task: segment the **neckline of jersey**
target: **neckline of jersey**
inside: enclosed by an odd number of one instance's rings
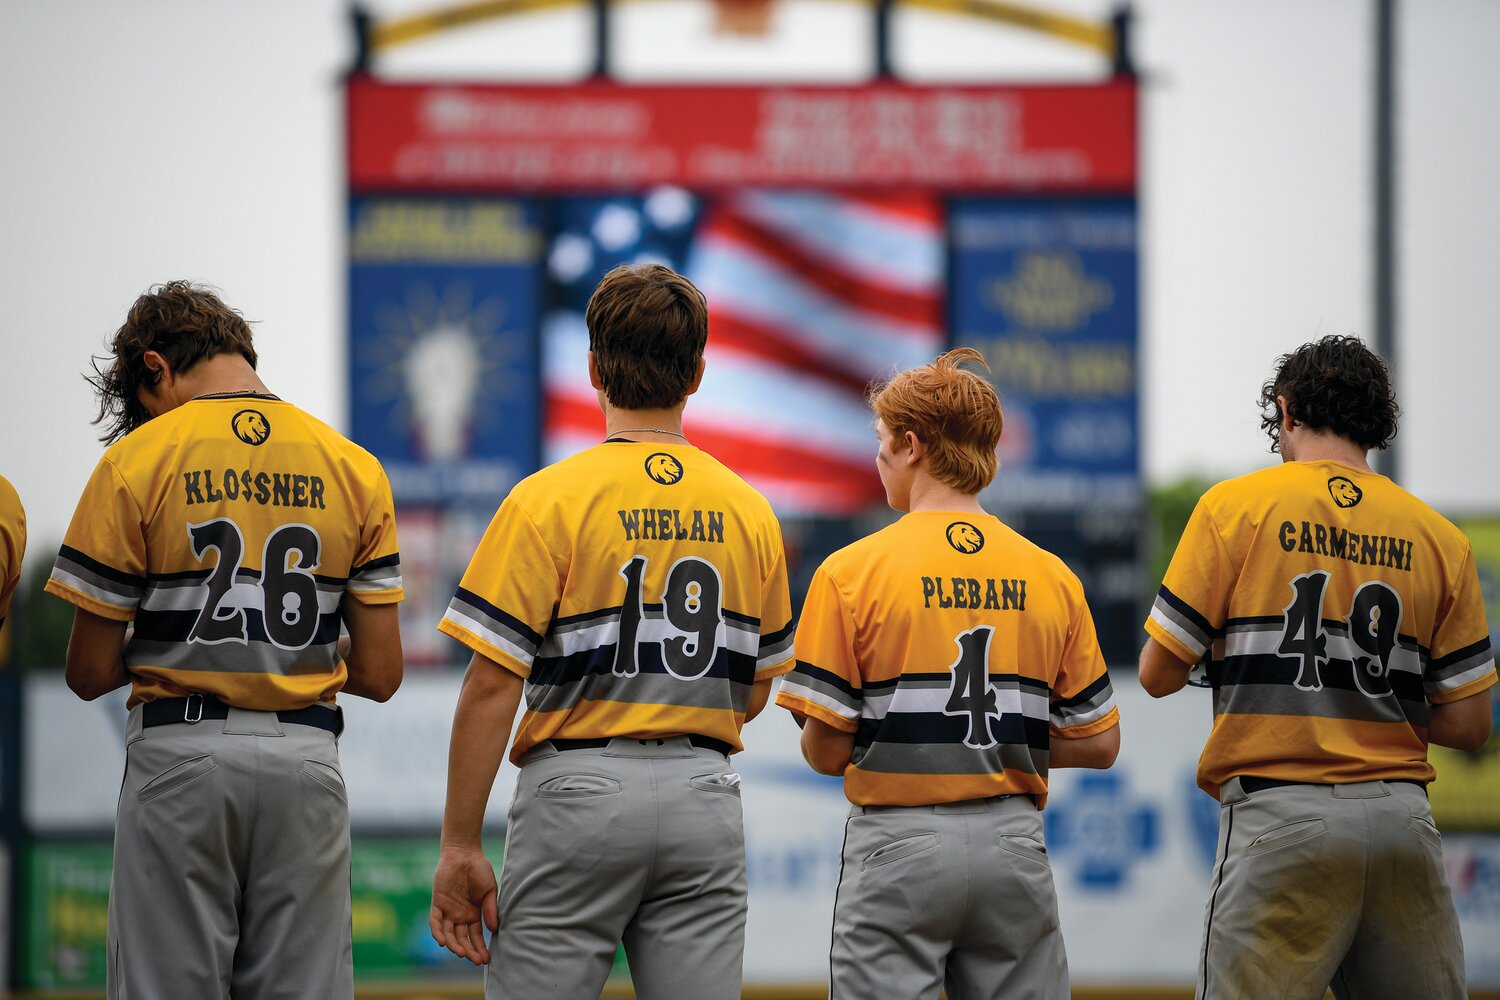
[[[1371,469],[1362,468],[1333,459],[1315,459],[1311,460],[1294,460],[1290,464],[1307,466],[1324,465],[1332,466],[1364,476],[1372,476],[1380,478],[1387,478],[1384,474]]]
[[[284,402],[281,398],[273,394],[267,393],[243,392],[233,393],[215,393],[205,394],[192,398],[187,402],[197,402],[202,401],[207,402],[239,400],[244,399],[253,399],[267,401]]]

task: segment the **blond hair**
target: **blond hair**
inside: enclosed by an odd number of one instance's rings
[[[869,404],[902,449],[906,432],[911,431],[928,449],[928,469],[936,479],[965,493],[976,494],[993,480],[998,464],[996,449],[1003,427],[1003,414],[996,390],[985,377],[959,366],[968,361],[990,368],[976,349],[961,347],[946,352],[931,363],[901,373],[870,391]]]

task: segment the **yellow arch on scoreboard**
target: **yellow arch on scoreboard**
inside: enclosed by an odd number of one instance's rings
[[[1000,22],[1084,46],[1108,55],[1114,52],[1115,40],[1113,28],[1109,25],[1044,10],[1034,5],[1003,0],[895,0],[903,5]],[[470,0],[429,11],[373,24],[370,34],[370,51],[382,51],[435,34],[481,22],[513,15],[571,6],[588,0]],[[874,0],[854,0],[868,4]]]

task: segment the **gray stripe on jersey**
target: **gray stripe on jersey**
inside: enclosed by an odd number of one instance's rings
[[[167,669],[235,673],[251,673],[290,676],[333,673],[338,663],[336,643],[313,645],[297,651],[283,650],[269,643],[259,642],[242,643],[228,642],[209,644],[194,642],[162,642],[150,640],[133,639],[126,648],[125,659],[128,668],[155,667]]]
[[[1358,690],[1325,687],[1318,691],[1299,690],[1287,684],[1240,684],[1222,686],[1216,704],[1216,714],[1250,715],[1254,714],[1328,718],[1367,722],[1426,725],[1429,709],[1425,701],[1415,702],[1390,696],[1372,697]]]
[[[583,701],[609,702],[619,704],[653,704],[695,708],[722,709],[729,707],[741,714],[748,709],[751,685],[720,678],[704,678],[688,681],[666,674],[641,673],[625,678],[617,677],[610,673],[599,673],[567,684],[534,684],[528,681],[526,688],[527,707],[534,712],[555,712],[571,709]],[[728,688],[730,704],[726,707],[723,695]]]
[[[960,744],[904,743],[876,742],[852,762],[864,771],[907,775],[936,774],[953,775],[976,774],[985,775],[998,773],[1002,769],[1031,774],[1046,775],[1049,754],[1020,744],[1002,743],[984,750],[977,750]]]
[[[121,583],[102,576],[63,556],[59,556],[50,575],[51,579],[55,580],[60,584],[106,604],[128,610],[134,609],[142,597],[142,588]]]
[[[347,590],[354,592],[386,591],[398,589],[403,586],[403,579],[399,565],[374,568],[370,568],[349,577],[347,581]]]

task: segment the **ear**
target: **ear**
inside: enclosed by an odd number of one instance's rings
[[[601,391],[604,389],[601,378],[599,374],[594,352],[589,351],[587,356],[588,360],[588,368],[591,385],[594,389]]]
[[[914,432],[907,430],[903,435],[906,446],[906,463],[913,466],[925,456],[925,444]]]
[[[159,376],[155,388],[157,392],[172,385],[175,380],[175,374],[169,361],[161,354],[154,350],[146,350],[141,357],[146,368]]]
[[[1282,434],[1289,433],[1294,427],[1298,426],[1298,422],[1294,420],[1290,413],[1287,398],[1283,395],[1277,395],[1276,400],[1281,416],[1280,427]]]
[[[696,368],[694,376],[691,382],[685,391],[684,396],[692,395],[699,389],[705,370],[706,364],[704,358],[700,356],[696,364]]]

